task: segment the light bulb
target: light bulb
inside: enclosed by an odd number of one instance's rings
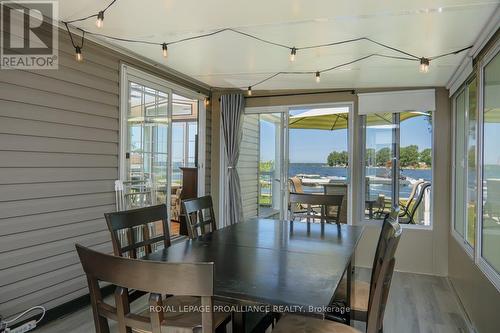
[[[100,11],[98,14],[96,24],[98,28],[102,28],[103,26],[104,15],[104,11]]]
[[[428,58],[420,58],[420,72],[423,73],[427,73],[429,71],[430,61]]]
[[[253,87],[249,86],[247,92],[249,97],[250,96],[252,95],[252,88]]]
[[[294,47],[292,47],[290,55],[290,61],[293,61],[291,62],[295,61],[297,49]]]
[[[205,107],[209,106],[210,102],[210,98],[208,97],[206,97],[204,102],[205,106]]]
[[[316,81],[316,83],[320,83],[320,73],[318,70],[315,75]]]
[[[162,52],[164,58],[165,56],[165,59],[168,55],[168,47],[166,43],[163,43],[162,46]]]
[[[75,56],[77,61],[80,62],[83,60],[82,52],[81,51],[81,47],[77,46],[75,48]]]

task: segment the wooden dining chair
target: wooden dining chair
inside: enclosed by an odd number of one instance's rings
[[[386,307],[390,286],[395,264],[395,254],[402,230],[398,222],[398,211],[391,213],[384,223],[375,254],[371,285],[373,287],[369,292],[367,311],[367,316],[366,333],[382,333],[384,312]],[[323,320],[290,314],[283,315],[275,327],[272,333],[301,333],[305,332],[328,333],[360,333],[360,331],[350,326],[341,323],[328,320]]]
[[[108,213],[104,213],[108,228],[111,234],[111,238],[115,255],[136,258],[148,254],[161,247],[170,247],[171,243],[168,225],[167,208],[165,204],[140,208],[131,210]]]
[[[210,333],[214,332],[216,328],[228,322],[228,314],[213,311],[214,277],[214,263],[177,263],[146,261],[103,254],[77,244],[76,248],[82,265],[87,278],[96,331],[98,333],[110,333],[108,319],[117,322],[119,333],[142,332],[160,333],[165,332],[195,332]],[[143,311],[131,313],[131,304],[128,297],[128,289],[139,290],[150,293],[149,302]],[[199,311],[184,312],[182,303],[169,303],[173,298],[163,299],[161,295],[167,294],[197,297]],[[115,286],[115,306],[104,302],[99,286],[99,282],[109,283]]]
[[[289,194],[289,200],[292,220],[294,220],[297,216],[313,222],[317,219],[320,219],[320,222],[334,222],[339,224],[340,211],[344,196],[340,194],[334,195],[324,195],[316,194],[296,193],[293,192]],[[336,208],[333,214],[329,214],[326,210],[330,207]],[[319,206],[321,209],[313,209],[313,206]],[[300,207],[305,206],[305,211]]]
[[[399,212],[396,210],[392,210],[386,217],[384,220],[375,251],[374,260],[372,266],[371,278],[369,283],[364,281],[358,280],[352,281],[353,289],[350,300],[351,306],[351,317],[356,320],[366,322],[368,318],[369,302],[370,298],[375,290],[374,285],[376,283],[381,267],[379,262],[382,255],[386,252],[389,245],[389,240],[394,234],[402,232],[399,223]],[[338,300],[346,300],[346,281],[343,279],[337,290],[335,297]]]
[[[217,229],[212,198],[211,196],[204,196],[198,198],[190,199],[182,201],[183,209],[186,219],[189,237],[193,239],[203,235],[207,233],[215,231]]]

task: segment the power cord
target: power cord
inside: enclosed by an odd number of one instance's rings
[[[22,333],[27,332],[33,330],[40,321],[44,318],[46,311],[43,306],[35,306],[23,312],[14,318],[9,320],[3,321],[0,317],[0,333]],[[42,311],[40,318],[37,320],[32,320],[19,326],[15,328],[9,328],[9,325],[15,322],[27,314],[38,309]]]

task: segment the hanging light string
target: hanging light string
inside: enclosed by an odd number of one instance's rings
[[[83,60],[82,53],[82,49],[84,45],[85,37],[85,30],[79,28],[75,28],[82,32],[81,41],[80,45],[76,44],[73,38],[73,34],[72,34],[68,24],[69,23],[63,22],[64,23],[69,35],[72,45],[75,49],[75,52],[76,60],[80,62]]]
[[[419,61],[420,58],[401,57],[375,53],[367,55],[351,61],[320,70],[314,71],[281,71],[273,74],[257,82],[250,86],[250,88],[254,87],[281,75],[309,75],[314,74],[318,82],[319,74],[332,71],[336,69],[350,65],[364,60],[369,58],[376,57],[395,59],[401,60],[412,61]],[[248,89],[248,87],[238,87],[241,89]],[[470,48],[469,47],[460,50],[463,51]]]
[[[95,14],[90,15],[85,17],[67,21],[63,21],[63,23],[73,23],[87,20],[91,18],[98,17],[102,14],[102,15],[113,5],[114,5],[117,0],[114,0],[110,3],[109,3],[107,7]]]
[[[281,75],[314,75],[318,84],[320,81],[320,76],[322,73],[332,71],[336,69],[374,57],[388,58],[409,61],[416,61],[420,63],[420,71],[425,73],[429,71],[430,61],[451,55],[455,55],[471,48],[470,46],[454,51],[442,54],[432,57],[421,57],[401,49],[389,45],[367,37],[362,37],[327,43],[299,47],[283,44],[232,28],[223,28],[211,32],[180,39],[167,42],[154,42],[145,40],[117,37],[88,31],[81,28],[75,28],[82,32],[82,42],[80,46],[75,44],[70,30],[68,24],[84,21],[88,19],[97,17],[97,26],[102,27],[105,11],[109,9],[117,0],[113,0],[107,7],[95,14],[81,18],[68,21],[62,21],[65,25],[76,52],[77,60],[82,61],[81,52],[85,34],[91,35],[117,41],[131,43],[160,46],[164,57],[167,57],[168,46],[194,40],[201,39],[228,32],[243,36],[267,44],[290,50],[290,61],[295,61],[298,50],[305,50],[336,46],[340,45],[366,41],[392,51],[402,54],[404,56],[396,56],[377,53],[373,53],[354,60],[321,70],[307,71],[281,71],[273,74],[247,87],[239,87],[242,89],[246,89],[251,96],[252,88]]]

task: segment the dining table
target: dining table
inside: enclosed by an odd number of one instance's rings
[[[160,249],[149,254],[141,259],[170,262],[214,262],[215,267],[214,288],[214,300],[239,306],[259,305],[270,306],[273,312],[280,311],[286,312],[291,311],[306,315],[325,318],[334,300],[335,293],[341,282],[342,278],[346,278],[345,308],[349,310],[353,279],[354,255],[356,247],[363,233],[363,227],[353,225],[304,222],[256,218],[252,218],[239,223],[233,224],[196,238],[178,242],[167,248]],[[233,314],[233,332],[243,332],[245,325],[245,312],[239,311]],[[350,317],[347,310],[345,320],[349,325]]]

